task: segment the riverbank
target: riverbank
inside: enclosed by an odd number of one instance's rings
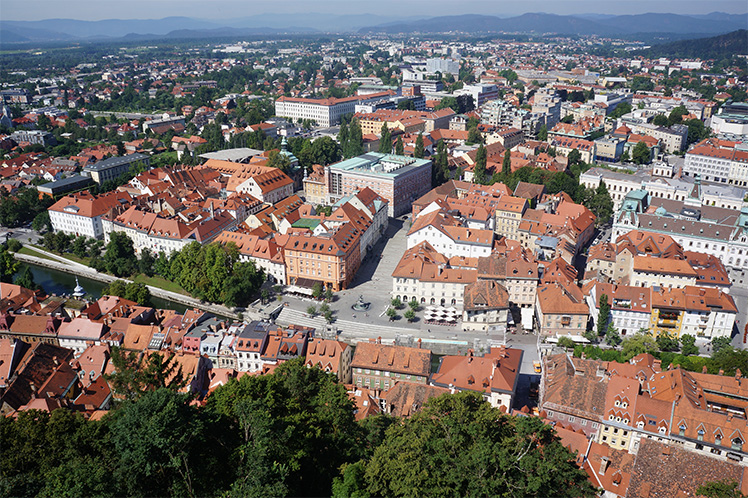
[[[122,280],[128,283],[132,281],[124,278],[118,278],[111,275],[99,272],[94,269],[35,247],[32,250],[45,257],[32,256],[28,254],[14,253],[16,259],[27,264],[48,268],[70,274],[80,276],[108,284],[116,280]],[[153,296],[179,303],[186,306],[199,309],[230,318],[238,319],[238,314],[225,306],[203,302],[195,298],[150,285],[146,285]]]

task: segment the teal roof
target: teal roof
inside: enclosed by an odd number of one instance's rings
[[[321,221],[318,219],[304,219],[302,218],[293,223],[291,227],[298,228],[307,228],[311,230],[315,229],[319,225]]]
[[[383,177],[394,178],[402,174],[432,163],[429,160],[391,154],[386,154],[371,152],[330,165],[331,170],[340,170],[350,172],[358,172]]]

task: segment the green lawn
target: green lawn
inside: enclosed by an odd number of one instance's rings
[[[135,282],[142,283],[146,285],[157,287],[165,290],[181,294],[187,296],[191,296],[188,292],[183,289],[177,284],[163,278],[163,277],[155,275],[152,277],[148,277],[143,274],[139,274],[135,277],[131,279]]]
[[[49,260],[52,261],[56,261],[56,260],[44,254],[38,252],[28,247],[24,246],[18,252],[19,254],[23,254]]]

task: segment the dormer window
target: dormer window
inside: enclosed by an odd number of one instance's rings
[[[741,451],[742,451],[743,442],[741,438],[737,437],[732,440],[731,448],[734,450]]]
[[[680,425],[679,428],[679,435],[681,436],[685,436],[686,425]]]
[[[697,434],[697,438],[699,441],[703,441],[704,436],[705,432],[703,429],[700,429]]]

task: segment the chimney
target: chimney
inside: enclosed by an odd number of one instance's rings
[[[724,374],[724,370],[722,369],[720,369],[718,373],[718,375],[723,376]]]
[[[381,344],[381,338],[382,340],[381,336],[379,336],[376,341],[376,344]]]
[[[604,475],[606,471],[609,464],[609,458],[607,457],[602,457],[599,471],[597,472],[601,475]]]
[[[417,348],[420,349],[421,349],[422,338],[418,338],[417,344]],[[739,373],[739,370],[738,371]]]

